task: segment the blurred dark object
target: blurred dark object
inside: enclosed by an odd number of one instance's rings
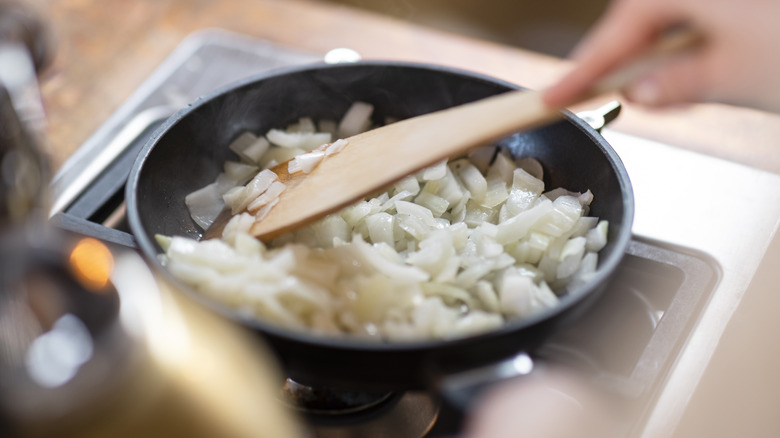
[[[0,226],[3,232],[8,232],[8,228],[14,224],[21,224],[32,216],[41,216],[34,211],[42,210],[45,188],[48,181],[48,165],[40,153],[34,137],[21,121],[5,87],[0,87],[0,154]]]
[[[53,37],[47,24],[39,14],[24,3],[4,0],[0,0],[0,41],[14,41],[22,43],[30,54],[36,71],[43,71],[51,62],[53,55]]]
[[[135,251],[107,246],[96,239],[63,233],[52,227],[26,227],[17,233],[0,235],[0,436],[18,438],[56,437],[60,438],[153,437],[181,436],[203,438],[302,437],[293,415],[274,397],[283,380],[270,355],[255,337],[208,312],[156,277]]]
[[[133,345],[129,336],[119,325],[119,297],[108,276],[112,256],[107,248],[96,241],[67,236],[39,223],[32,223],[26,227],[16,227],[15,232],[0,234],[0,361],[0,431],[16,437],[20,427],[27,432],[83,409],[85,404],[111,388],[107,384],[121,381],[114,377],[126,375],[133,361],[129,360]]]
[[[43,209],[47,199],[46,193],[50,175],[47,161],[42,154],[41,146],[44,117],[36,74],[50,62],[51,56],[52,39],[43,20],[27,6],[17,2],[0,1],[0,127],[0,215],[0,226],[3,232],[8,232],[10,225],[23,223],[31,217],[42,217]]]
[[[158,437],[177,436],[200,437],[293,437],[301,435],[294,421],[273,397],[282,381],[271,359],[256,339],[178,296],[178,292],[159,281],[136,252],[109,246],[93,238],[67,233],[48,222],[50,171],[43,147],[45,118],[36,76],[51,58],[51,39],[44,22],[25,4],[0,0],[0,437]]]

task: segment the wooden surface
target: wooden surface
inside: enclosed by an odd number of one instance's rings
[[[337,47],[351,47],[368,59],[397,59],[450,65],[485,73],[532,88],[541,88],[561,75],[569,65],[564,61],[519,49],[432,30],[392,19],[326,3],[300,0],[164,0],[148,1],[126,0],[27,0],[39,8],[49,20],[58,42],[55,63],[42,75],[42,92],[49,120],[48,145],[55,170],[86,140],[188,34],[202,28],[219,27],[320,54]],[[614,125],[614,129],[780,173],[780,155],[777,142],[780,137],[780,115],[716,105],[697,105],[688,108],[662,111],[648,111],[628,106]]]

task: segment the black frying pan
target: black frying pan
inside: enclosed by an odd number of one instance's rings
[[[457,105],[519,87],[484,76],[442,67],[402,63],[364,62],[351,64],[323,65],[295,68],[246,80],[199,99],[167,120],[148,141],[132,168],[126,188],[129,224],[141,249],[150,262],[160,267],[154,234],[200,237],[202,233],[190,218],[184,202],[185,195],[214,181],[225,160],[237,158],[228,149],[229,142],[245,130],[261,133],[290,124],[302,117],[338,119],[355,100],[374,104],[376,122],[388,117],[405,118]],[[561,299],[558,306],[533,317],[509,323],[498,330],[464,339],[402,343],[384,343],[320,337],[282,329],[262,322],[244,323],[259,333],[276,351],[288,375],[302,383],[348,388],[417,389],[427,387],[440,376],[489,364],[533,349],[548,336],[582,312],[597,298],[619,263],[630,238],[634,207],[632,189],[624,167],[613,150],[595,130],[568,112],[563,121],[544,128],[512,136],[502,141],[515,155],[535,157],[543,164],[547,188],[562,187],[576,191],[591,190],[595,196],[590,213],[610,221],[609,242],[600,254],[600,267],[591,281]],[[232,310],[197,294],[174,280],[191,296],[230,318]]]

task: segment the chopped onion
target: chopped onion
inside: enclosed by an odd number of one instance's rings
[[[590,230],[586,233],[587,247],[588,251],[594,252],[598,252],[605,246],[607,242],[608,230],[608,221],[603,220],[598,223],[596,227]]]
[[[540,162],[534,158],[530,157],[526,157],[515,161],[518,167],[526,172],[531,175],[542,182],[544,174],[543,168]]]
[[[231,161],[225,161],[223,168],[225,177],[233,183],[233,186],[246,184],[253,176],[257,174],[259,170],[257,166]]]
[[[275,180],[268,188],[251,202],[246,208],[247,211],[251,213],[255,213],[262,208],[277,200],[281,194],[286,188],[285,184]]]
[[[192,218],[199,227],[204,230],[208,229],[224,208],[224,204],[222,197],[217,188],[218,183],[213,183],[204,187],[189,194],[185,198],[185,203],[189,211]]]
[[[310,133],[314,133],[316,130],[315,124],[312,118],[308,117],[301,117],[298,122],[288,126],[285,130],[289,132]]]
[[[221,240],[200,242],[179,237],[158,237],[164,261],[172,273],[200,292],[235,309],[246,318],[267,320],[287,327],[330,335],[339,334],[396,341],[464,336],[495,329],[511,319],[528,317],[557,305],[558,297],[590,281],[598,269],[598,252],[607,244],[608,222],[588,215],[593,192],[577,193],[561,187],[545,191],[541,163],[531,158],[514,160],[506,150],[493,146],[475,149],[465,158],[440,162],[395,183],[386,190],[264,245],[248,234],[256,220],[261,220],[278,201],[284,186],[267,166],[293,158],[288,172],[306,172],[345,146],[345,139],[326,145],[321,134],[350,136],[370,125],[371,105],[356,102],[339,123],[301,118],[293,125],[265,133],[271,144],[260,158],[250,152],[264,138],[244,133],[230,145],[244,162],[227,162],[215,182],[189,195],[185,201],[197,223],[204,225],[221,210],[223,201],[236,214],[225,226]]]
[[[373,111],[373,105],[363,102],[354,102],[343,116],[339,123],[337,131],[340,138],[346,138],[368,130],[370,126],[371,122],[370,118]]]
[[[270,170],[266,169],[257,174],[245,187],[237,187],[229,191],[223,195],[224,202],[231,210],[234,215],[242,211],[253,201],[270,187],[278,178],[276,174]]]
[[[344,139],[339,139],[327,146],[325,150],[325,156],[329,156],[339,152],[348,144],[348,140]]]
[[[229,145],[229,149],[231,150],[244,160],[250,163],[256,164],[268,149],[270,145],[265,138],[256,136],[250,132],[244,132]]]
[[[288,172],[291,173],[302,172],[308,174],[322,161],[326,154],[322,151],[313,151],[311,152],[299,155],[289,162],[288,167]]]
[[[447,169],[447,160],[443,160],[438,163],[423,170],[422,173],[422,180],[424,181],[437,180],[442,178],[445,176]]]
[[[331,133],[325,133],[290,132],[277,129],[272,129],[266,134],[266,138],[274,145],[286,148],[290,148],[301,149],[308,152],[324,144],[331,142]]]
[[[505,221],[498,225],[497,240],[503,244],[507,244],[512,243],[524,237],[533,226],[542,218],[546,216],[549,212],[553,211],[553,206],[551,201],[545,199],[533,207]]]
[[[426,208],[431,212],[434,217],[441,217],[446,212],[449,207],[449,202],[443,198],[426,191],[423,191],[415,198],[414,203]],[[409,193],[411,196],[411,192],[401,192],[404,193]]]
[[[393,216],[385,212],[381,212],[368,216],[365,220],[370,238],[372,242],[382,242],[393,246],[395,241],[394,232],[395,221]]]
[[[417,195],[421,191],[420,184],[417,179],[413,176],[409,176],[401,180],[395,184],[394,189],[395,193],[403,192],[407,192],[413,195]]]
[[[457,174],[461,179],[466,188],[469,192],[471,198],[477,201],[481,201],[484,200],[487,192],[487,180],[481,171],[467,160],[461,159],[452,164]]]

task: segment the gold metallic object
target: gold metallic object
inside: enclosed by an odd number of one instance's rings
[[[295,415],[275,399],[282,379],[271,354],[254,335],[212,313],[186,297],[150,269],[136,252],[112,248],[109,281],[99,292],[83,287],[77,275],[72,283],[54,280],[72,269],[73,254],[93,253],[97,271],[103,271],[107,249],[101,242],[77,239],[70,251],[62,251],[63,269],[59,271],[54,252],[32,255],[14,284],[0,284],[0,342],[6,351],[0,353],[0,416],[13,436],[23,437],[236,437],[298,437],[304,435]],[[90,271],[88,256],[78,255],[80,269]],[[51,263],[43,267],[37,262],[46,258]]]

